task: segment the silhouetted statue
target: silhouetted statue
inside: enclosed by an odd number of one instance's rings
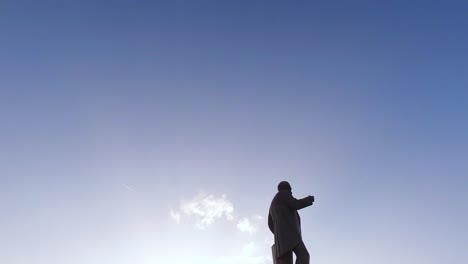
[[[278,192],[273,199],[269,211],[268,222],[269,228],[274,235],[274,239],[275,243],[272,248],[273,252],[273,257],[276,264],[292,264],[293,260],[292,252],[294,252],[296,256],[296,264],[309,264],[310,258],[308,251],[303,242],[301,234],[301,228],[300,217],[297,211],[313,204],[314,200],[314,196],[310,196],[298,200],[292,196],[292,189],[289,183],[285,181],[281,181],[278,186]]]

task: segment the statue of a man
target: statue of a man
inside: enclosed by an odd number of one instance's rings
[[[273,257],[276,264],[292,264],[292,251],[296,256],[296,264],[309,264],[310,257],[302,239],[300,217],[297,211],[313,204],[314,200],[314,196],[308,196],[302,199],[297,199],[292,196],[292,189],[289,183],[285,181],[281,181],[278,186],[278,192],[273,199],[269,211],[268,222],[269,228],[274,235],[275,246],[273,244]]]

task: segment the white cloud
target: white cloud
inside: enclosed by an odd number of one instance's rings
[[[180,208],[180,212],[171,211],[171,215],[176,221],[180,222],[181,214],[188,217],[192,217],[196,219],[196,227],[201,229],[205,229],[215,221],[223,218],[230,221],[234,219],[233,214],[234,208],[231,202],[227,199],[226,195],[221,195],[223,196],[217,198],[213,195],[209,195],[201,193],[195,197],[191,200],[182,202]]]
[[[188,256],[191,256],[187,258],[178,255],[173,263],[215,264],[263,264],[272,263],[271,253],[270,249],[271,243],[266,244],[265,237],[270,234],[265,234],[267,229],[264,216],[256,215],[246,217],[239,215],[237,211],[235,216],[233,203],[224,195],[216,196],[211,194],[201,193],[191,199],[180,202],[180,207],[175,210],[170,210],[170,216],[177,223],[184,222],[191,223],[195,222],[195,228],[205,229],[217,221],[226,221],[230,224],[223,227],[227,228],[221,237],[226,237],[227,232],[244,232],[249,234],[249,236],[239,236],[230,243],[225,244],[227,248],[237,248],[237,250],[227,252],[214,256],[209,253],[206,255],[202,253]],[[243,244],[238,244],[240,238]],[[235,235],[235,233],[230,234]]]
[[[170,215],[178,225],[180,223],[181,215],[179,212],[176,212],[172,210],[170,211]]]
[[[259,215],[255,215],[253,218],[255,221],[259,222],[263,221],[264,218],[263,217]]]
[[[134,189],[133,188],[123,183],[121,185],[126,189],[129,191],[132,191],[133,193]]]
[[[250,234],[252,234],[256,231],[256,227],[253,226],[251,222],[250,222],[248,218],[244,217],[243,219],[239,220],[238,225],[237,223],[237,228],[242,232],[246,232]]]
[[[246,232],[250,234],[252,234],[256,232],[258,228],[259,224],[261,224],[263,220],[263,217],[259,215],[254,215],[254,216],[249,219],[250,218],[245,217],[239,220],[237,224],[237,226],[238,230],[242,232]]]
[[[252,256],[255,252],[256,248],[256,244],[252,241],[247,244],[243,246],[242,251],[242,255],[248,257],[248,256]]]

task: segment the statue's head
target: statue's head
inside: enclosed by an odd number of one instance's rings
[[[290,184],[286,181],[281,181],[278,185],[278,191],[290,191],[290,193],[292,189]]]

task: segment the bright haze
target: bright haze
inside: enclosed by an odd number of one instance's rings
[[[266,222],[270,203],[280,180],[290,181],[296,198],[315,194],[315,205],[301,210],[303,239],[311,255],[311,263],[408,264],[468,263],[468,180],[468,3],[461,1],[87,1],[60,0],[54,1],[1,1],[0,6],[0,210],[0,264],[272,264],[270,249],[273,239]]]

